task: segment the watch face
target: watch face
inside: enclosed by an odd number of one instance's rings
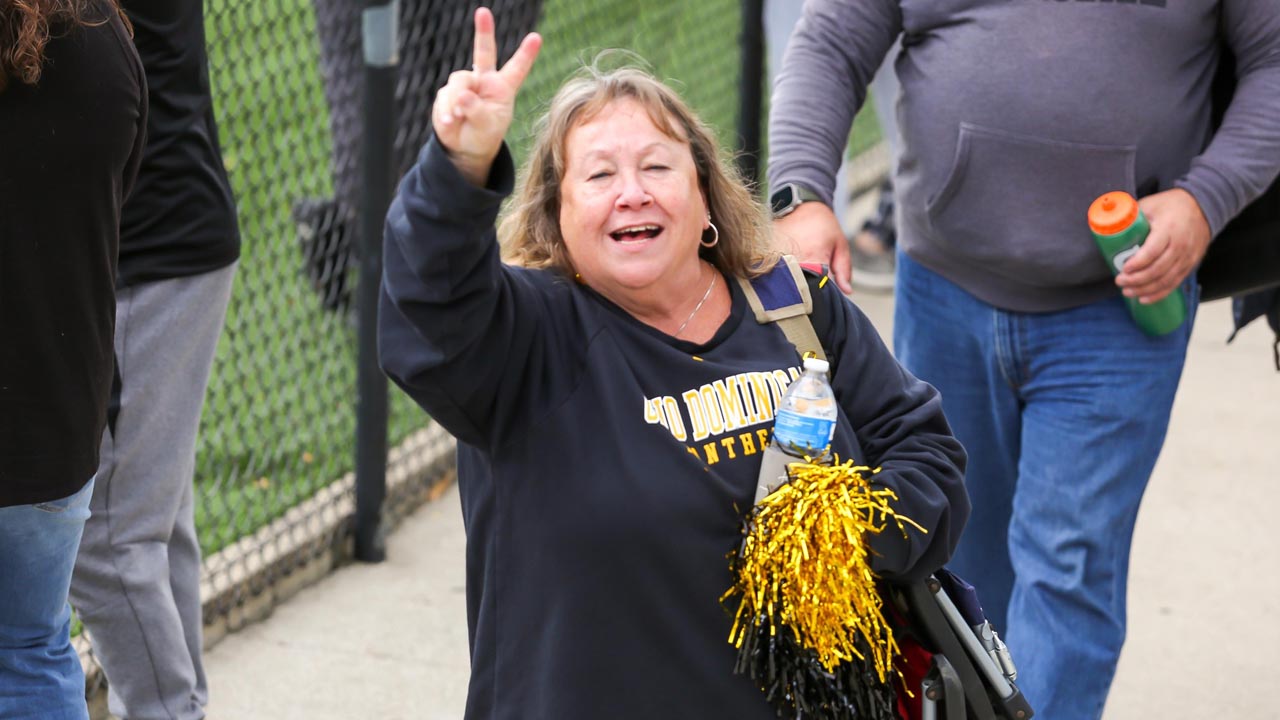
[[[772,213],[776,216],[780,215],[796,204],[796,195],[794,186],[790,184],[784,185],[772,194],[770,202]]]

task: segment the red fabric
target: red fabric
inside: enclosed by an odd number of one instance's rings
[[[921,720],[922,713],[921,683],[932,665],[932,654],[913,639],[902,635],[897,638],[901,653],[895,666],[901,674],[901,682],[897,693],[898,713],[903,720]]]

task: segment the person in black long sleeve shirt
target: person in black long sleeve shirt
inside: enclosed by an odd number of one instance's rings
[[[90,508],[71,586],[71,601],[92,638],[94,653],[108,679],[108,709],[123,720],[160,717],[176,720],[203,719],[208,696],[202,658],[201,556],[194,518],[194,473],[197,432],[215,350],[223,325],[240,248],[235,206],[221,154],[208,77],[202,0],[122,0],[149,87],[148,137],[135,189],[123,209],[117,286],[116,373]]]
[[[782,391],[797,374],[802,360],[778,327],[756,323],[736,282],[769,242],[760,207],[718,158],[711,134],[670,91],[640,71],[622,70],[572,81],[553,99],[546,131],[536,142],[527,180],[506,223],[509,252],[522,266],[503,264],[494,231],[499,205],[515,186],[513,161],[502,143],[515,94],[539,44],[532,35],[499,72],[492,46],[492,16],[477,14],[476,69],[458,74],[438,95],[432,119],[436,132],[401,185],[388,216],[380,324],[380,358],[389,375],[459,440],[458,469],[467,537],[468,603],[472,666],[466,718],[773,718],[775,712],[751,680],[733,673],[735,649],[727,642],[731,621],[718,600],[731,583],[726,557],[739,543],[742,513],[751,508],[761,457]],[[883,468],[876,480],[898,492],[901,511],[930,531],[884,546],[877,569],[885,576],[916,576],[945,562],[969,512],[961,477],[964,455],[942,415],[937,391],[901,370],[862,313],[830,287],[818,296],[832,318],[826,343],[841,413],[833,450]]]
[[[0,4],[0,332],[0,604],[0,718],[87,718],[82,668],[69,640],[68,591],[76,549],[86,519],[111,384],[116,269],[121,208],[134,181],[144,144],[147,104],[145,78],[127,30],[112,1]]]

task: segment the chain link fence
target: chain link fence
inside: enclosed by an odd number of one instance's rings
[[[205,558],[201,591],[205,608],[206,646],[246,622],[266,615],[277,602],[350,556],[356,404],[356,316],[354,312],[363,113],[361,3],[351,0],[206,0],[206,25],[211,81],[225,164],[237,199],[244,250],[209,389],[196,453],[196,521]],[[525,33],[537,29],[545,38],[544,48],[519,98],[511,142],[518,159],[529,142],[530,126],[564,78],[607,48],[627,48],[646,60],[657,75],[671,82],[719,133],[724,145],[736,148],[742,4],[736,0],[493,0],[501,54],[508,57]],[[429,134],[429,111],[434,95],[451,71],[470,66],[474,2],[463,0],[398,0],[399,60],[393,166],[398,177],[409,168]],[[453,441],[397,391],[391,391],[386,525],[391,525],[450,481]],[[87,669],[94,717],[105,717],[102,675],[92,656],[91,639],[76,639]]]

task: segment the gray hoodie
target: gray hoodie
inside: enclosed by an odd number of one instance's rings
[[[900,33],[904,49],[894,65],[902,87],[897,112],[904,144],[896,175],[900,245],[909,256],[994,306],[1020,311],[1052,311],[1085,304],[1118,292],[1093,243],[1085,217],[1090,202],[1103,192],[1120,189],[1142,196],[1180,186],[1195,196],[1215,234],[1280,172],[1280,0],[810,0],[791,40],[772,96],[769,183],[798,182],[829,198],[850,123],[881,60]],[[1239,83],[1233,104],[1216,135],[1210,125],[1209,92],[1224,38],[1237,58]]]

